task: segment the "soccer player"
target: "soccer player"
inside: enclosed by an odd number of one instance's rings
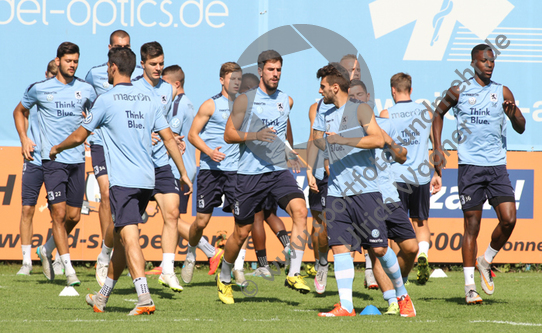
[[[102,248],[96,263],[96,279],[101,287],[106,279],[113,243],[113,224],[109,200],[109,181],[102,140],[100,135],[101,130],[97,129],[89,138],[93,169],[100,191],[99,217],[102,236]],[[98,66],[91,68],[87,74],[85,80],[93,86],[98,96],[110,90],[112,86],[108,81],[107,66],[107,62]],[[116,30],[110,35],[108,48],[123,47],[130,48],[131,46],[129,34],[123,30]],[[136,65],[133,76],[142,75],[142,68]]]
[[[20,225],[21,247],[23,258],[22,266],[16,275],[30,275],[32,270],[31,249],[33,230],[33,217],[39,193],[43,183],[43,170],[41,160],[41,143],[39,135],[39,126],[38,121],[37,108],[33,107],[29,111],[27,126],[27,137],[33,147],[31,151],[32,160],[24,160],[22,179],[22,209]],[[48,64],[45,74],[46,80],[56,76],[58,72],[58,68],[53,58]],[[22,137],[20,137],[22,146],[26,146]]]
[[[127,264],[138,295],[138,302],[129,315],[150,314],[155,311],[155,306],[150,294],[144,272],[145,260],[139,244],[139,235],[138,224],[143,222],[141,217],[153,192],[155,172],[153,167],[151,134],[154,130],[159,133],[168,152],[175,161],[182,175],[182,179],[191,189],[192,185],[186,174],[181,155],[168,123],[162,113],[162,105],[154,99],[148,90],[138,88],[129,81],[135,65],[135,54],[129,48],[113,48],[109,51],[108,72],[110,84],[114,85],[113,89],[99,96],[83,124],[64,141],[50,150],[51,160],[66,150],[81,144],[97,127],[101,127],[103,139],[108,152],[106,156],[110,183],[110,201],[114,224],[114,252],[110,263],[106,280],[99,293],[95,295],[90,294],[86,296],[87,303],[92,306],[95,312],[103,312],[109,297],[117,281]]]
[[[375,149],[375,166],[378,172],[377,178],[386,212],[384,220],[388,231],[388,238],[395,241],[399,248],[396,254],[403,279],[403,284],[407,281],[409,273],[413,266],[418,249],[415,233],[409,218],[402,205],[395,183],[395,176],[391,168],[391,163],[398,163],[403,164],[407,159],[407,149],[397,144],[393,138],[397,138],[399,134],[388,118],[375,117],[377,123],[381,129],[386,143],[385,149]],[[375,284],[380,287],[384,298],[388,303],[388,309],[384,314],[393,315],[401,314],[397,301],[396,294],[393,284],[387,276],[380,263],[371,252],[366,251],[366,285],[370,288],[369,280],[371,277]],[[367,94],[359,94],[359,88],[364,86],[363,82],[358,80],[352,80],[349,89],[349,97],[366,103],[368,98]],[[372,272],[368,276],[367,271]],[[355,98],[356,96],[364,99]]]
[[[510,237],[516,222],[516,211],[515,196],[506,168],[506,140],[507,118],[511,121],[512,128],[521,135],[525,129],[525,120],[509,88],[491,80],[496,58],[490,46],[485,44],[479,44],[471,50],[471,65],[475,71],[474,77],[450,88],[438,106],[433,125],[434,147],[438,152],[435,172],[441,176],[445,164],[441,136],[444,116],[450,108],[454,108],[460,140],[456,141],[458,154],[458,179],[459,195],[464,216],[464,232],[462,250],[465,281],[465,296],[467,304],[482,303],[482,299],[477,292],[474,277],[475,264],[480,273],[482,289],[490,296],[494,291],[494,283],[491,273],[491,262]],[[484,254],[476,258],[477,246],[477,238],[480,228],[483,205],[487,198],[495,210],[499,221],[492,234],[491,241]]]
[[[360,65],[357,58],[354,54],[348,54],[344,56],[343,56],[340,61],[340,65],[344,67],[347,71],[351,80],[360,80],[361,76],[361,72]]]
[[[309,113],[309,119],[311,124],[311,128],[309,140],[307,144],[307,155],[313,149],[317,151],[317,158],[315,166],[307,166],[307,177],[310,190],[309,195],[309,204],[313,221],[313,226],[311,234],[313,249],[316,261],[315,265],[316,275],[314,281],[316,292],[321,294],[324,293],[327,283],[327,276],[329,267],[327,261],[329,249],[327,239],[327,234],[324,215],[325,203],[327,194],[328,184],[329,166],[326,158],[324,152],[318,150],[313,143],[313,133],[312,128],[315,119],[318,113],[326,113],[334,104],[327,104],[323,103],[323,99],[317,102],[310,106]]]
[[[289,114],[294,102],[289,96],[278,89],[281,73],[283,60],[279,53],[271,49],[261,53],[258,57],[258,72],[261,78],[258,88],[241,95],[235,100],[231,116],[227,123],[224,138],[227,143],[233,144],[238,143],[240,151],[234,209],[235,225],[233,233],[227,240],[221,272],[217,280],[219,298],[226,304],[234,303],[230,276],[232,265],[236,258],[240,249],[252,228],[255,213],[261,210],[265,199],[269,196],[278,202],[280,207],[286,210],[293,220],[291,239],[291,260],[289,272],[284,285],[305,294],[310,290],[300,273],[301,265],[308,234],[306,228],[307,211],[304,195],[288,168],[286,155],[293,162],[297,161],[297,154],[287,143],[286,136]]]
[[[30,108],[37,105],[42,150],[41,154],[45,186],[47,191],[48,202],[53,222],[53,231],[54,241],[64,266],[68,286],[79,286],[80,282],[71,263],[69,251],[66,224],[66,220],[79,221],[84,195],[84,147],[81,146],[59,155],[56,161],[50,160],[48,153],[52,146],[61,142],[80,125],[83,119],[83,112],[87,111],[96,96],[94,90],[91,85],[75,76],[79,60],[79,46],[69,42],[64,42],[58,47],[55,61],[58,67],[58,72],[55,78],[33,84],[26,91],[21,102],[17,106],[14,112],[15,124],[23,145],[23,152],[25,159],[32,160],[33,145],[26,135],[26,116]],[[39,246],[38,255],[42,261],[44,275],[50,280],[54,280],[54,273],[51,253],[46,250],[44,246]]]
[[[163,80],[171,84],[176,91],[176,95],[169,121],[172,129],[175,135],[180,135],[185,138],[188,138],[188,134],[195,116],[195,112],[192,103],[185,94],[184,88],[185,74],[181,67],[177,65],[173,65],[164,69],[162,76]],[[182,215],[187,213],[187,209],[189,196],[185,195],[187,188],[183,187],[180,192],[180,201],[179,210],[180,216],[178,220],[178,233],[181,238],[188,240],[191,223],[182,219]],[[189,178],[193,182],[196,175],[196,166],[195,147],[187,140],[185,151],[183,155],[183,160]],[[211,259],[215,254],[215,249],[203,236],[197,246]],[[169,163],[176,179],[180,179],[180,173],[170,156]],[[191,282],[182,275],[181,276],[186,283]]]
[[[158,282],[178,293],[183,290],[174,272],[175,251],[178,243],[178,227],[180,196],[180,189],[172,170],[164,143],[160,141],[154,145],[152,157],[155,168],[155,186],[152,195],[160,208],[164,221],[161,240],[163,253],[162,264],[162,271]],[[151,42],[141,45],[141,64],[144,74],[133,80],[133,84],[140,89],[148,92],[162,107],[166,119],[171,119],[171,108],[173,99],[177,91],[168,83],[161,78],[164,67],[164,54],[162,46],[157,42]]]
[[[221,86],[221,92],[203,103],[197,113],[189,132],[188,139],[195,147],[201,151],[200,160],[200,168],[197,180],[197,191],[196,195],[197,205],[196,219],[190,226],[188,250],[185,262],[182,269],[182,277],[185,282],[191,282],[196,258],[196,245],[200,242],[204,230],[210,221],[214,208],[223,204],[223,211],[231,213],[234,197],[234,188],[236,184],[236,172],[238,168],[239,154],[239,145],[225,143],[224,138],[224,132],[230,113],[232,105],[240,88],[242,76],[242,70],[238,64],[233,62],[226,62],[220,67],[219,78]],[[225,251],[217,248],[215,254],[211,259],[211,266],[210,275],[214,274]],[[224,195],[224,202],[221,201]]]
[[[431,235],[428,224],[431,187],[431,183],[436,182],[437,174],[432,181],[429,160],[429,144],[431,133],[431,126],[421,117],[431,117],[430,113],[423,115],[427,110],[424,106],[411,100],[412,80],[410,75],[403,73],[397,73],[391,77],[391,88],[392,96],[396,104],[387,110],[382,110],[380,117],[389,118],[399,133],[398,143],[409,150],[406,163],[402,164],[394,163],[392,169],[395,175],[395,179],[403,207],[408,211],[416,234],[419,248],[417,272],[417,283],[424,285],[430,277],[430,269],[428,265],[428,253]]]
[[[378,258],[394,286],[398,299],[401,315],[407,317],[414,317],[416,313],[403,283],[396,255],[388,246],[387,228],[378,212],[382,211],[382,198],[377,180],[377,170],[373,167],[374,148],[383,148],[386,143],[381,129],[376,122],[373,111],[367,104],[348,100],[349,76],[346,70],[338,63],[332,63],[318,70],[317,77],[321,79],[320,91],[326,104],[331,103],[335,106],[323,114],[318,114],[313,127],[314,144],[320,149],[328,149],[330,174],[328,184],[328,194],[326,202],[326,220],[329,244],[334,254],[334,268],[339,291],[340,303],[332,311],[319,313],[321,317],[351,316],[355,315],[352,299],[352,286],[354,274],[353,258],[350,253],[352,249],[360,251],[360,245],[367,246]],[[315,160],[314,153],[310,153],[309,163]]]
[[[247,92],[247,91],[257,87],[259,84],[259,78],[254,74],[250,73],[246,73],[242,75],[242,80],[241,85],[239,90],[239,94],[241,94]]]

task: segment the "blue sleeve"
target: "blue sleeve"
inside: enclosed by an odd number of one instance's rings
[[[34,84],[30,86],[26,89],[26,90],[21,101],[22,106],[29,110],[30,109],[38,102],[36,89],[36,85]]]
[[[92,73],[92,68],[87,74],[85,78],[85,81],[92,85],[94,88],[94,79]]]
[[[162,112],[162,108],[158,105],[155,109],[155,119],[153,128],[152,132],[157,132],[169,127],[169,125],[165,117]]]
[[[325,121],[325,117],[324,113],[318,112],[316,115],[313,125],[313,129],[316,130],[325,132],[326,130]]]
[[[99,127],[104,123],[106,114],[105,112],[106,108],[102,98],[97,99],[92,107],[88,112],[88,113],[82,124],[84,128],[92,132]]]

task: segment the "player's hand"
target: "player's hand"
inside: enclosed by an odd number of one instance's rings
[[[441,190],[442,186],[442,178],[435,172],[431,180],[430,185],[430,190],[432,195],[436,194],[437,193]]]
[[[328,135],[327,136],[326,138],[329,144],[341,144],[343,137],[340,136],[333,132],[326,132],[324,133]]]
[[[277,136],[275,133],[276,133],[276,130],[273,129],[273,127],[268,127],[270,128],[265,128],[261,130],[256,133],[256,139],[260,141],[267,142],[273,142]]]
[[[316,193],[320,192],[319,191],[314,175],[312,175],[312,171],[307,169],[307,178],[309,187],[312,192]]]
[[[226,155],[223,153],[219,151],[222,147],[220,146],[214,149],[209,156],[210,156],[212,160],[218,163],[225,159]]]
[[[159,135],[159,134],[153,132],[152,134],[151,132],[151,137],[152,145],[156,145],[157,143],[162,141]]]
[[[503,109],[507,116],[511,119],[514,117],[515,117],[515,112],[517,107],[515,103],[515,102],[509,100],[505,100],[502,105],[503,107]]]
[[[193,191],[193,185],[191,181],[187,175],[185,174],[183,175],[181,175],[181,186],[185,187],[183,186],[185,185],[189,187],[189,190],[184,193],[184,195],[190,195]]]
[[[27,138],[22,144],[21,148],[23,157],[27,160],[29,161],[33,161],[32,152],[34,152],[34,147],[37,145],[29,138]]]
[[[180,136],[178,135],[174,137],[178,147],[182,155],[183,154],[184,154],[186,150],[186,144],[184,140],[184,136]]]
[[[90,151],[90,145],[88,141],[86,139],[84,142],[85,151]]]
[[[295,173],[300,173],[302,164],[297,155],[299,154],[294,150],[290,150],[292,151],[288,152],[288,161],[289,161],[292,168],[292,172]]]
[[[57,160],[56,159],[56,155],[60,153],[60,151],[58,149],[58,145],[56,145],[51,148],[49,156],[51,161]]]

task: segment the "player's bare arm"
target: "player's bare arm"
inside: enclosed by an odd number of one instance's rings
[[[169,154],[174,161],[181,175],[181,179],[182,183],[188,185],[189,189],[185,195],[191,194],[193,189],[192,183],[187,175],[182,158],[182,154],[178,148],[174,135],[170,127],[168,127],[158,132],[158,133],[162,139],[167,150]]]
[[[437,152],[434,157],[435,165],[435,173],[441,177],[442,175],[441,171],[445,166],[444,152],[443,152],[441,144],[441,139],[444,117],[449,110],[456,105],[459,97],[459,86],[454,86],[449,88],[445,96],[440,102],[437,107],[435,111],[432,125],[433,143],[433,149]]]
[[[316,148],[313,143],[313,131],[312,129],[316,115],[317,111],[317,103],[315,103],[310,106],[309,111],[310,128],[310,132],[309,139],[307,145],[307,153],[308,157],[307,170],[307,178],[309,187],[313,192],[318,193],[319,191],[316,182],[316,180],[313,174],[313,166],[315,162],[316,156],[312,162],[310,158],[311,154],[311,149],[316,151]]]
[[[383,148],[385,143],[382,129],[381,129],[377,123],[372,110],[367,104],[360,104],[357,111],[359,124],[364,128],[367,135],[363,137],[346,138],[331,132],[325,134],[328,134],[327,141],[331,144],[337,144],[350,146],[363,149],[368,149]]]
[[[24,107],[20,102],[13,112],[14,121],[21,143],[21,149],[23,157],[27,160],[33,160],[31,153],[34,151],[35,143],[30,140],[27,135],[28,123],[29,110]]]
[[[224,136],[225,141],[230,144],[241,143],[248,141],[253,141],[257,140],[267,142],[273,142],[276,138],[276,132],[273,127],[265,128],[257,132],[244,132],[240,130],[244,119],[248,104],[248,100],[247,96],[243,94],[236,98],[235,102],[234,102],[232,111],[226,125]]]
[[[506,114],[510,120],[513,128],[517,133],[522,134],[525,130],[525,119],[522,114],[520,109],[516,106],[514,97],[512,93],[507,86],[503,86],[503,96],[504,100],[503,105],[503,109]]]
[[[390,149],[393,155],[394,159],[394,161],[398,163],[402,164],[406,163],[408,150],[406,148],[399,145],[383,130],[382,129],[382,133],[384,137],[384,140],[386,144],[386,148]]]
[[[60,153],[65,150],[69,149],[74,148],[84,143],[87,137],[92,133],[86,129],[82,126],[81,126],[76,130],[61,143],[52,147],[49,155],[51,160],[56,160],[56,155]]]
[[[221,146],[212,148],[208,147],[204,141],[199,135],[204,127],[207,123],[214,113],[215,109],[215,105],[212,99],[208,99],[201,105],[194,119],[191,127],[189,132],[188,139],[194,146],[202,152],[206,154],[214,161],[218,163],[222,161],[226,156],[224,153],[220,152]]]

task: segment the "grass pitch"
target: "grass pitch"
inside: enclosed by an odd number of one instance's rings
[[[245,296],[238,287],[234,287],[235,305],[224,305],[218,300],[214,276],[207,275],[207,267],[196,270],[192,283],[184,286],[184,291],[178,294],[158,284],[158,276],[148,277],[149,286],[157,309],[154,315],[130,317],[126,314],[134,307],[137,297],[130,277],[123,275],[117,284],[104,313],[94,313],[84,300],[84,296],[101,289],[94,278],[94,268],[75,267],[82,285],[76,288],[80,295],[76,297],[58,297],[66,282],[63,276],[57,277],[54,282],[48,282],[42,274],[40,265],[34,265],[33,275],[27,277],[15,276],[20,266],[16,264],[0,264],[0,332],[169,332],[173,331],[192,332],[208,331],[223,332],[353,332],[357,331],[374,332],[466,332],[485,331],[495,332],[542,331],[542,319],[540,312],[542,288],[541,283],[542,273],[536,272],[508,273],[498,273],[495,279],[496,291],[492,297],[483,294],[477,277],[478,288],[484,301],[482,305],[465,306],[463,272],[447,272],[448,278],[431,278],[425,286],[416,286],[414,271],[407,288],[412,298],[418,314],[416,318],[407,318],[384,316],[359,316],[347,318],[318,318],[317,313],[321,311],[329,311],[338,300],[337,286],[331,270],[329,274],[327,290],[324,295],[318,295],[313,291],[305,296],[283,286],[285,275],[275,276],[273,281],[255,277],[246,277],[255,282],[257,289],[256,295],[252,297]],[[357,314],[368,304],[376,305],[383,313],[387,306],[380,291],[366,290],[363,286],[363,270],[356,270],[356,278],[354,282],[354,304]],[[314,290],[312,279],[307,278],[308,285]],[[176,268],[179,278],[181,268]]]

